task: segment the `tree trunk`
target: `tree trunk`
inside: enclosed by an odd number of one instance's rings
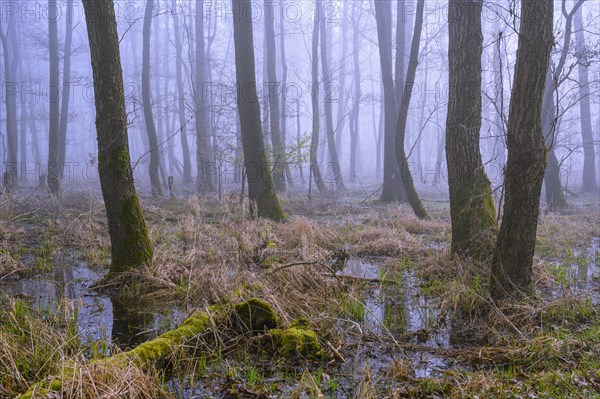
[[[164,147],[165,139],[165,132],[164,123],[167,118],[166,106],[163,102],[163,98],[161,92],[161,75],[168,75],[168,66],[163,70],[160,63],[160,40],[157,39],[163,37],[160,27],[160,8],[157,13],[156,17],[153,17],[154,40],[153,41],[154,47],[152,51],[154,54],[151,68],[154,72],[152,82],[150,86],[152,91],[153,89],[156,94],[153,100],[151,95],[153,113],[156,117],[155,122],[155,126],[157,134],[157,145],[159,164],[160,179],[163,187],[167,187],[166,164]],[[168,33],[166,33],[166,41],[169,42]]]
[[[396,105],[401,104],[402,100],[402,93],[405,81],[404,80],[405,75],[406,35],[406,23],[405,18],[406,18],[404,6],[406,4],[404,0],[397,0],[397,10],[396,33],[396,49],[395,72],[395,87]]]
[[[312,53],[311,68],[312,88],[311,92],[312,108],[312,131],[310,149],[310,170],[318,190],[322,192],[326,191],[326,187],[321,175],[317,156],[317,152],[319,144],[320,122],[319,97],[320,94],[318,73],[319,69],[318,63],[319,61],[319,17],[320,19],[319,7],[315,7],[315,11],[312,36]]]
[[[59,130],[60,126],[60,120],[59,69],[59,54],[58,31],[57,24],[58,20],[57,11],[57,4],[56,0],[48,0],[49,48],[50,69],[49,74],[50,79],[49,88],[49,141],[48,164],[48,187],[51,193],[55,195],[60,194],[61,188],[59,158],[60,134]]]
[[[448,19],[449,33],[449,85],[450,89],[446,127],[446,150],[448,170],[452,231],[452,252],[470,257],[481,259],[488,257],[493,249],[497,226],[495,209],[490,182],[485,172],[480,151],[480,133],[482,121],[482,63],[483,37],[481,19],[483,0],[450,0],[449,7],[451,14]]]
[[[20,167],[26,170],[27,166],[27,126],[29,121],[28,110],[28,105],[25,101],[21,101],[20,108],[20,128],[19,126],[20,134],[19,138],[20,140],[19,144],[20,158],[19,163]],[[23,58],[27,57],[20,57],[19,72],[20,78],[24,81],[29,78],[25,74],[25,69],[23,65]],[[21,182],[24,183],[27,181],[27,173],[23,173],[21,176]]]
[[[531,292],[532,276],[532,263],[535,247],[539,208],[539,201],[546,160],[546,150],[541,127],[541,115],[545,78],[549,66],[550,54],[553,41],[553,0],[521,0],[521,21],[513,87],[510,104],[507,139],[508,155],[505,179],[505,199],[503,215],[492,265],[491,293],[496,300],[521,292]]]
[[[123,78],[119,48],[119,41],[113,0],[83,0],[87,26],[93,73],[96,110],[96,119],[98,150],[98,162],[100,181],[107,214],[112,256],[110,273],[118,273],[152,260],[153,248],[135,190],[129,154]]]
[[[574,17],[576,42],[577,46],[576,53],[578,57],[578,68],[579,98],[581,129],[584,157],[582,187],[583,192],[592,192],[597,193],[598,189],[595,166],[596,165],[590,105],[590,95],[589,76],[588,71],[590,63],[588,51],[586,49],[581,7],[579,7],[576,12]]]
[[[546,198],[548,209],[552,211],[569,207],[563,191],[560,175],[560,166],[555,152],[557,133],[556,135],[557,110],[553,94],[546,94],[544,98],[542,113],[542,131],[544,135],[547,152],[547,162],[544,179]],[[546,81],[545,92],[554,92],[552,80],[552,75],[549,70],[546,77]]]
[[[196,0],[195,19],[196,46],[194,94],[196,115],[197,153],[196,157],[198,173],[197,178],[197,189],[199,193],[207,193],[215,191],[213,180],[213,172],[214,166],[211,161],[209,140],[208,133],[209,129],[207,113],[208,103],[206,98],[208,94],[205,90],[206,74],[206,60],[204,30],[204,0]]]
[[[182,66],[184,62],[183,57],[182,40],[180,32],[180,28],[179,15],[177,7],[176,0],[172,0],[172,9],[174,24],[174,29],[176,57],[176,75],[178,94],[178,110],[180,134],[183,156],[183,184],[192,184],[190,149],[189,148],[187,133],[187,127],[188,123],[186,119],[185,108],[185,95],[184,82],[182,70]]]
[[[162,196],[162,190],[159,175],[159,162],[160,157],[156,129],[153,116],[150,82],[150,48],[151,32],[154,4],[154,0],[147,0],[146,4],[143,28],[143,50],[142,73],[142,98],[145,124],[148,136],[148,141],[150,149],[150,161],[149,170],[152,193],[153,196]]]
[[[333,113],[332,106],[333,98],[332,81],[329,66],[327,50],[328,48],[328,31],[326,27],[326,19],[323,12],[322,0],[318,0],[318,6],[321,11],[320,25],[321,37],[321,60],[325,99],[324,97],[324,106],[326,127],[327,143],[329,151],[329,164],[333,171],[333,176],[336,185],[339,190],[344,190],[345,188],[341,172],[341,165],[338,156],[335,140],[335,130],[333,120]]]
[[[130,45],[132,53],[133,63],[133,77],[135,83],[139,85],[141,82],[141,73],[139,67],[137,45],[138,41],[137,39],[137,35],[135,31],[131,31],[130,41]],[[148,136],[145,130],[145,123],[144,118],[141,118],[140,124],[135,126],[138,134],[139,134],[143,149],[143,157],[150,151],[150,146],[148,140]],[[134,108],[137,113],[137,107],[139,104],[139,99],[136,98],[136,100],[134,104]]]
[[[3,181],[5,187],[8,192],[11,192],[17,188],[18,184],[18,138],[17,115],[17,94],[9,92],[8,84],[5,87],[6,115],[6,133],[7,148]],[[15,82],[17,74],[18,61],[18,55],[15,51],[14,40],[15,19],[12,15],[8,17],[8,28],[6,34],[0,20],[0,38],[3,46],[4,70],[6,84]],[[10,47],[8,41],[12,38]],[[5,16],[0,19],[5,19]]]
[[[578,0],[571,12],[567,14],[565,4],[567,0],[562,0],[563,12],[565,15],[565,30],[563,44],[559,61],[554,71],[549,70],[546,74],[546,81],[543,99],[542,124],[542,130],[548,151],[547,160],[547,164],[544,181],[545,186],[547,203],[550,210],[554,210],[569,207],[563,190],[560,175],[560,164],[557,158],[555,150],[558,133],[556,127],[559,118],[557,114],[557,104],[555,102],[555,97],[569,50],[572,32],[572,23],[574,14],[582,4],[584,0]]]
[[[67,1],[67,7],[65,39],[63,62],[63,85],[62,89],[59,131],[58,166],[58,170],[61,181],[63,180],[66,155],[66,148],[70,98],[71,90],[71,60],[73,28],[73,21],[74,17],[72,1]]]
[[[347,37],[348,25],[348,6],[349,2],[343,2],[342,11],[340,16],[341,22],[340,38],[342,47],[340,62],[340,69],[338,82],[337,115],[336,139],[335,139],[338,158],[342,160],[342,137],[344,132],[346,119],[346,108],[348,101],[346,93],[346,66],[348,54],[348,41]]]
[[[546,78],[545,92],[542,113],[542,131],[544,135],[547,152],[547,163],[545,173],[544,182],[547,206],[551,211],[568,207],[567,201],[563,191],[560,175],[560,166],[555,151],[557,135],[556,129],[557,117],[557,109],[554,97],[555,88],[551,71],[548,70]]]
[[[391,5],[391,1],[374,1],[379,48],[384,100],[383,108],[384,118],[384,143],[383,172],[384,173],[383,190],[380,200],[385,202],[394,201],[398,201],[405,202],[406,198],[405,187],[404,182],[398,178],[398,164],[395,150],[395,131],[398,114],[397,112],[396,95],[392,67],[391,17],[392,19]]]
[[[418,0],[410,55],[402,101],[400,105],[397,122],[395,142],[396,157],[400,170],[401,180],[406,190],[408,200],[415,214],[420,218],[428,218],[427,213],[423,206],[414,186],[413,180],[405,152],[404,143],[405,143],[406,129],[413,82],[415,81],[416,71],[418,64],[420,41],[423,22],[424,4],[424,0]]]
[[[351,181],[354,182],[357,180],[357,153],[359,134],[359,121],[361,97],[362,96],[361,89],[360,51],[360,34],[359,30],[360,26],[360,15],[356,15],[359,8],[356,3],[352,3],[353,39],[353,44],[354,88],[354,101],[349,123],[350,129],[350,171]]]
[[[506,160],[506,152],[504,107],[504,89],[501,48],[502,33],[496,22],[494,31],[497,41],[494,47],[493,76],[494,88],[494,127],[492,130],[494,134],[494,143],[493,158],[499,170],[504,167]]]
[[[284,220],[285,216],[280,207],[271,176],[269,161],[265,151],[262,133],[260,110],[256,88],[256,79],[251,0],[232,0],[232,6],[234,18],[234,32],[236,77],[238,90],[237,101],[240,120],[245,166],[247,174],[249,193],[249,198],[251,202],[251,213],[274,220]]]
[[[280,15],[279,36],[280,34],[280,57],[282,69],[281,90],[282,90],[281,103],[281,136],[283,145],[285,150],[287,144],[287,122],[288,118],[287,113],[288,113],[286,97],[288,77],[288,67],[286,55],[285,36],[285,0],[281,0],[279,7]],[[286,159],[285,166],[285,170],[287,181],[290,186],[293,186],[294,180],[290,170],[290,163]]]
[[[277,78],[276,46],[274,26],[275,13],[273,0],[264,0],[264,9],[266,50],[266,63],[267,77],[268,81],[266,85],[268,89],[267,97],[269,106],[269,114],[271,138],[274,162],[273,167],[273,182],[276,191],[282,193],[286,192],[285,172],[287,160],[286,161],[285,147],[281,134],[281,128],[280,102],[279,93],[280,87]]]
[[[446,131],[440,128],[438,135],[437,152],[435,168],[435,178],[432,186],[435,187],[441,183],[442,165],[445,152],[444,149],[445,149]]]
[[[296,153],[298,172],[302,183],[305,183],[305,179],[303,169],[302,144],[302,138],[301,123],[300,102],[298,99],[296,102],[296,144],[297,146]]]
[[[33,158],[36,163],[41,163],[41,156],[39,146],[38,136],[37,131],[37,117],[35,113],[34,105],[34,101],[29,100],[27,105],[28,109],[28,114],[29,130],[31,134],[32,150],[31,150]],[[27,70],[28,76],[32,76],[31,71],[29,65],[27,65]]]

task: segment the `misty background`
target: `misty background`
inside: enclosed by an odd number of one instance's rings
[[[93,83],[83,7],[79,1],[57,1],[55,18],[49,1],[2,1],[0,6],[2,101],[0,109],[0,174],[17,171],[20,187],[38,187],[48,174],[49,137],[51,104],[58,105],[64,145],[64,186],[65,190],[99,188]],[[384,150],[384,106],[378,34],[373,1],[324,1],[321,16],[326,22],[329,80],[319,71],[321,131],[317,156],[325,182],[333,188],[339,170],[348,187],[377,189],[383,180]],[[256,77],[266,148],[271,149],[269,126],[269,99],[276,91],[281,105],[281,130],[285,140],[287,175],[291,190],[304,190],[309,182],[309,152],[313,115],[311,95],[311,44],[316,2],[280,0],[267,7],[262,1],[253,3],[254,40],[257,65]],[[196,2],[187,0],[155,1],[150,34],[150,67],[151,105],[158,138],[161,184],[166,187],[171,176],[176,188],[194,193],[199,166],[196,161],[196,107],[194,99]],[[446,1],[426,1],[417,74],[412,89],[405,148],[418,191],[438,187],[444,193],[447,185],[444,142],[448,94],[448,19],[451,14]],[[558,158],[563,188],[576,191],[581,187],[584,155],[580,102],[589,98],[596,171],[600,169],[600,2],[586,0],[575,16],[570,46],[555,96],[557,104],[554,121],[555,136],[552,145]],[[240,190],[242,155],[237,112],[233,36],[232,1],[206,0],[203,8],[206,72],[201,94],[207,107],[210,160],[199,171],[204,179],[211,179],[219,190]],[[495,189],[502,184],[506,159],[505,138],[518,35],[517,1],[485,1],[483,12],[484,45],[483,54],[483,116],[480,145],[485,169]],[[145,1],[115,1],[129,124],[129,142],[136,185],[143,192],[150,190],[148,171],[150,152],[142,98],[142,48]],[[392,54],[395,58],[399,28],[404,29],[405,69],[408,63],[416,6],[414,1],[391,1],[390,5]],[[575,1],[555,1],[555,44],[552,57],[554,66],[560,59],[565,32],[565,14]],[[266,70],[265,19],[274,21],[276,38],[277,82],[269,81]],[[59,81],[50,77],[49,24],[54,20],[58,33]],[[339,162],[332,162],[329,156],[324,105],[332,104],[335,141]],[[17,162],[12,161],[7,131],[17,131]],[[192,180],[183,173],[188,162]],[[582,82],[582,73],[587,73],[587,82]]]

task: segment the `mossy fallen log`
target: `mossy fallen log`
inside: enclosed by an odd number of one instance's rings
[[[286,329],[278,328],[279,324],[278,318],[272,307],[267,302],[254,298],[233,306],[213,306],[204,311],[197,312],[188,318],[178,327],[152,340],[145,342],[130,350],[102,359],[89,361],[93,364],[100,364],[104,366],[125,367],[132,364],[143,370],[166,368],[176,349],[190,343],[194,339],[203,334],[212,326],[231,320],[238,331],[242,333],[251,332],[267,332],[275,347],[280,349],[283,356],[301,355],[308,359],[321,359],[324,353],[314,330],[310,329],[307,322],[299,322]],[[61,377],[51,378],[33,385],[29,391],[17,397],[17,399],[30,399],[55,397],[51,394],[63,391],[63,381],[75,377],[74,365],[64,367]]]
[[[100,363],[113,365],[117,367],[128,364],[130,362],[143,369],[163,366],[175,350],[206,331],[212,325],[224,320],[230,313],[230,308],[215,305],[210,307],[206,310],[197,312],[188,318],[178,327],[152,340],[145,342],[130,350],[107,358],[90,361],[94,363]],[[72,377],[73,371],[72,367],[66,365],[61,376],[37,383],[27,392],[17,397],[17,399],[31,399],[47,397],[52,392],[61,392],[63,385],[62,380]]]

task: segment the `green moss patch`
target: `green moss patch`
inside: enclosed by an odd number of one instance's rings
[[[277,327],[279,323],[278,317],[272,307],[265,301],[255,298],[248,299],[248,301],[235,305],[235,311],[238,317],[237,324],[240,329],[250,331],[262,331],[266,329],[272,329]]]
[[[296,356],[300,355],[310,359],[318,360],[323,358],[324,352],[319,342],[318,337],[315,331],[305,326],[299,324],[286,329],[273,329],[269,331],[273,344],[281,350],[281,354],[286,357]]]

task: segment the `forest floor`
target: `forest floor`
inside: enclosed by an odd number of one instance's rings
[[[579,197],[561,214],[541,214],[534,268],[535,296],[517,302],[496,304],[488,298],[489,265],[454,259],[449,253],[450,232],[449,203],[442,197],[424,202],[432,220],[418,220],[405,205],[379,203],[354,192],[313,198],[310,203],[305,196],[285,195],[281,202],[290,219],[284,223],[249,219],[235,194],[223,199],[173,198],[141,200],[155,247],[153,263],[111,282],[103,279],[109,265],[110,245],[102,200],[96,192],[66,193],[60,203],[46,196],[24,194],[0,200],[0,398],[12,398],[51,376],[64,378],[60,392],[39,397],[91,398],[106,397],[139,398],[305,398],[446,398],[591,398],[600,396],[600,205],[597,197]],[[282,329],[302,326],[315,332],[320,346],[301,347],[305,341],[298,340],[293,348],[275,346],[268,331],[242,332],[226,323],[218,323],[172,355],[166,368],[155,370],[126,364],[114,369],[96,361],[140,344],[176,327],[195,311],[217,304],[227,306],[255,297],[267,302],[275,311]],[[116,288],[125,281],[128,288]]]

